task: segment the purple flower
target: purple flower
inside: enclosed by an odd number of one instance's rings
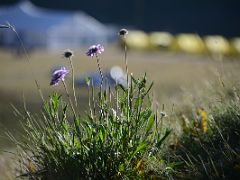
[[[63,55],[65,58],[71,58],[73,56],[73,52],[72,51],[68,49],[68,50],[65,51]]]
[[[102,45],[98,44],[99,45],[94,45],[90,46],[90,47],[86,53],[87,56],[91,56],[92,57],[98,54],[100,54],[104,51],[104,47]]]
[[[61,67],[60,69],[54,71],[52,75],[52,79],[51,80],[50,85],[53,85],[54,86],[58,84],[60,80],[64,81],[65,76],[69,73],[69,69],[68,71],[65,67]]]
[[[123,29],[120,30],[119,33],[120,36],[124,37],[128,34],[128,30],[123,28]]]

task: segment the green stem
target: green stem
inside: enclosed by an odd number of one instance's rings
[[[74,119],[76,119],[77,116],[76,115],[73,105],[72,100],[71,100],[69,92],[66,85],[64,81],[62,80],[63,85],[67,95],[70,105],[71,108],[74,115]]]
[[[74,97],[74,99],[76,107],[77,107],[77,101],[75,89],[75,84],[74,75],[75,77],[74,72],[74,68],[71,56],[70,58],[69,58],[72,71],[72,86]]]
[[[96,110],[95,97],[94,88],[93,83],[93,79],[91,79],[91,85],[92,95],[93,109],[93,117],[97,116],[96,115]]]
[[[91,103],[91,99],[90,96],[91,98],[90,93],[90,83],[88,86],[88,104],[90,112],[91,118],[93,119],[94,118],[93,115]]]
[[[129,77],[128,71],[128,67],[127,52],[127,48],[126,41],[124,38],[124,53],[125,65],[127,76],[127,120],[129,123],[129,118],[130,114],[129,110],[130,106],[129,108],[130,103],[130,99],[129,95],[130,97],[129,90],[129,80],[128,75]]]
[[[103,83],[103,76],[100,64],[100,60],[97,54],[96,55],[97,63],[100,75],[101,75],[101,79],[100,90],[100,109],[101,113],[100,111],[101,118],[99,119],[102,119],[103,115],[103,95],[102,91]]]
[[[101,92],[103,84],[103,76],[100,64],[100,60],[98,56],[96,54],[97,63],[99,71],[101,78],[100,92]]]

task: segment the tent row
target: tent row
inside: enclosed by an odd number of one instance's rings
[[[240,55],[240,37],[229,39],[219,35],[212,35],[201,37],[197,34],[184,33],[180,34],[174,36],[168,32],[153,32],[148,34],[142,31],[130,31],[126,40],[127,46],[128,44],[129,49],[150,50],[167,50],[177,52],[181,52],[197,54],[201,54],[226,55]]]

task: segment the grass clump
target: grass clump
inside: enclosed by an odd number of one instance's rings
[[[168,155],[172,157],[171,161],[181,163],[181,166],[176,167],[176,175],[178,178],[187,179],[239,179],[240,175],[240,113],[239,98],[234,98],[236,99],[227,100],[223,103],[217,103],[207,111],[200,109],[198,112],[198,119],[193,120],[190,126],[185,128],[183,134],[180,136],[179,141],[174,150]]]
[[[24,131],[23,136],[21,141],[16,141],[14,137],[10,135],[11,139],[17,144],[20,172],[19,177],[27,177],[30,179],[122,179],[141,179],[147,176],[150,168],[146,168],[145,164],[151,159],[156,157],[163,143],[171,132],[171,129],[160,128],[162,116],[158,117],[158,111],[155,107],[149,94],[154,83],[148,85],[146,75],[141,78],[137,79],[127,74],[127,79],[126,86],[119,84],[116,80],[116,86],[113,88],[108,87],[104,89],[103,84],[104,78],[101,71],[99,55],[105,50],[102,45],[93,45],[88,49],[87,56],[96,57],[98,67],[101,78],[100,92],[95,95],[95,90],[93,86],[93,80],[89,79],[86,80],[89,92],[89,108],[86,115],[79,115],[77,106],[74,85],[72,87],[75,104],[72,101],[71,92],[69,91],[65,82],[65,77],[71,72],[64,67],[54,71],[52,77],[50,85],[56,86],[62,83],[66,93],[66,99],[61,95],[53,92],[48,100],[44,100],[43,111],[41,116],[35,116],[26,110],[24,117],[28,123],[23,124]],[[127,56],[125,50],[125,63]],[[73,65],[71,67],[73,74]]]
[[[116,110],[112,104],[110,91],[104,91],[103,94],[99,93],[99,104],[98,113],[94,113],[95,109],[91,109],[86,117],[75,116],[68,112],[68,105],[63,101],[61,96],[55,93],[50,98],[50,100],[45,102],[44,106],[43,121],[39,121],[35,119],[29,114],[27,117],[27,123],[25,126],[24,141],[17,143],[21,150],[21,163],[23,166],[23,171],[21,176],[36,177],[40,177],[44,179],[50,179],[54,178],[61,179],[109,179],[140,178],[144,173],[139,171],[139,167],[144,157],[152,157],[158,152],[163,142],[170,132],[170,129],[163,132],[159,132],[158,127],[158,117],[155,111],[151,110],[151,102],[148,96],[149,91],[151,87],[146,87],[146,76],[141,79],[136,80],[131,76],[131,85],[128,92],[124,87],[117,86],[116,89],[119,95],[117,100],[119,105]],[[127,99],[129,91],[129,106]]]

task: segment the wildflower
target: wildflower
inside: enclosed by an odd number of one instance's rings
[[[87,56],[91,56],[92,57],[98,54],[100,54],[104,51],[104,47],[102,45],[98,44],[99,45],[94,45],[90,46],[90,47],[86,53]]]
[[[50,85],[57,85],[61,79],[63,82],[65,77],[69,72],[70,71],[65,68],[66,67],[61,67],[60,69],[54,71],[52,75],[52,79],[51,80]]]
[[[36,173],[37,171],[37,169],[36,165],[32,160],[28,160],[28,164],[26,164],[26,166],[29,172],[32,173]]]
[[[136,169],[139,174],[139,175],[143,175],[144,173],[144,162],[142,158],[137,164],[135,168],[136,168]]]
[[[73,52],[72,51],[68,49],[68,50],[65,51],[63,55],[64,55],[65,58],[71,58],[73,56]]]
[[[125,37],[128,33],[128,30],[126,29],[121,29],[119,32],[119,36]]]
[[[203,133],[206,133],[208,129],[208,123],[207,112],[202,108],[201,108],[198,110],[201,120],[202,129]]]
[[[161,113],[160,111],[161,118],[167,117],[167,114],[166,113],[162,111]]]

